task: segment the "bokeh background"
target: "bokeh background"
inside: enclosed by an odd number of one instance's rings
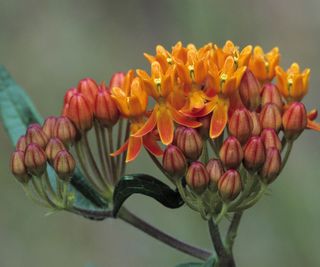
[[[169,48],[179,40],[185,43],[192,42],[198,45],[213,41],[221,45],[229,38],[239,45],[252,44],[261,44],[267,51],[277,44],[282,52],[282,64],[286,69],[292,61],[298,61],[302,67],[310,67],[312,71],[309,95],[305,98],[308,108],[320,107],[320,45],[320,0],[284,0],[264,1],[250,0],[234,1],[230,0],[222,1],[183,0],[167,1],[96,1],[75,0],[71,1],[0,0],[0,62],[6,66],[18,82],[25,88],[44,116],[59,113],[64,92],[68,88],[75,85],[80,78],[90,76],[98,80],[107,80],[116,71],[148,66],[142,55],[146,51],[153,54],[155,44],[161,43]],[[92,266],[144,266],[165,267],[192,260],[189,256],[177,252],[120,221],[108,220],[101,222],[94,222],[63,212],[49,216],[44,216],[47,211],[29,201],[8,170],[8,160],[12,148],[2,126],[0,128],[0,267],[45,267],[58,266],[79,267]],[[245,213],[235,247],[235,255],[240,267],[299,266],[320,266],[320,207],[320,179],[319,175],[320,135],[307,130],[295,144],[291,158],[281,177],[271,186],[272,196],[265,197],[252,209]],[[130,199],[129,205],[133,211],[152,223],[184,240],[211,249],[206,223],[198,215],[186,208],[172,211],[164,208],[152,200],[148,201],[142,196],[135,196]],[[143,164],[147,158],[143,154],[134,164],[129,165],[129,172],[140,171],[155,173],[152,164]]]

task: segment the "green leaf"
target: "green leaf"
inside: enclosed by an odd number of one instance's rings
[[[25,134],[27,127],[30,123],[42,123],[43,119],[37,111],[29,97],[20,86],[16,84],[4,66],[0,65],[0,119],[13,145],[15,145],[20,136]],[[85,179],[80,171],[76,170],[75,174],[72,178],[71,185],[72,183],[72,190],[75,195],[75,205],[77,208],[85,210],[89,212],[100,210],[104,211],[109,204],[101,198]],[[48,171],[51,183],[55,186],[56,180],[55,173],[51,167],[48,167]]]
[[[171,189],[168,185],[149,175],[145,174],[134,174],[130,175],[123,176],[116,186],[113,196],[114,207],[113,211],[115,216],[116,216],[123,203],[133,194],[142,194],[153,198],[165,206],[169,208],[177,208],[181,207],[184,203],[179,193]]]

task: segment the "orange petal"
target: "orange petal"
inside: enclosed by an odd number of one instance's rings
[[[155,128],[156,124],[156,114],[158,109],[157,106],[155,106],[153,111],[148,119],[144,125],[138,131],[131,135],[134,137],[141,137],[147,134],[153,130]]]
[[[156,141],[154,136],[152,134],[148,134],[143,137],[143,144],[146,149],[155,156],[162,156],[163,154],[163,152],[160,147]]]
[[[192,128],[196,128],[201,126],[202,124],[200,122],[191,120],[180,113],[180,112],[173,108],[171,108],[171,114],[172,116],[174,121],[181,125]]]
[[[128,149],[126,158],[126,162],[128,162],[132,161],[137,158],[138,155],[141,149],[142,145],[142,138],[140,137],[136,137],[130,136],[129,139]]]
[[[127,140],[119,149],[109,155],[113,156],[111,157],[115,157],[121,154],[127,150],[128,149],[128,145],[129,141]]]
[[[216,96],[213,100],[205,104],[204,108],[200,111],[195,113],[185,112],[182,113],[185,115],[191,117],[202,117],[207,115],[211,112],[212,112],[216,104]]]
[[[168,144],[172,143],[173,139],[174,131],[174,126],[172,116],[170,111],[165,105],[164,107],[160,107],[158,112],[157,113],[157,127],[160,137],[161,140],[164,145],[168,145]]]
[[[216,138],[221,135],[227,123],[228,115],[228,104],[224,101],[219,101],[214,110],[212,115],[210,127],[210,137],[212,138]]]
[[[316,131],[320,131],[320,124],[316,122],[312,121],[309,119],[308,118],[307,127],[309,129],[311,129]]]

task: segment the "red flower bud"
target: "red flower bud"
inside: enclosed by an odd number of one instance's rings
[[[280,128],[282,123],[281,118],[281,114],[279,109],[278,106],[272,103],[267,103],[263,108],[260,115],[260,122],[262,129],[268,128],[272,128],[274,129],[278,132]]]
[[[30,173],[34,175],[39,177],[45,172],[47,159],[45,153],[41,147],[37,144],[36,143],[32,143],[27,146],[25,153],[24,163]]]
[[[217,159],[210,159],[207,164],[206,167],[207,170],[209,174],[210,181],[210,185],[213,189],[214,188],[217,186],[219,178],[224,174],[223,166],[221,161]]]
[[[261,137],[257,136],[252,136],[248,141],[244,149],[244,165],[248,170],[252,171],[256,171],[261,168],[264,162],[266,157],[265,152],[265,148],[263,143]]]
[[[102,126],[107,127],[111,127],[115,124],[116,124],[120,116],[119,110],[118,109],[115,103],[111,97],[110,93],[106,90],[105,86],[101,86],[98,91],[98,93],[95,100],[94,111],[95,116]]]
[[[230,135],[231,135],[237,138],[241,144],[243,144],[248,140],[251,135],[253,127],[253,124],[252,119],[250,114],[247,110],[243,108],[244,109],[236,109],[229,120],[228,127]]]
[[[48,143],[45,150],[45,153],[49,161],[52,163],[54,159],[59,152],[66,149],[62,142],[59,138],[53,137],[55,138],[51,138]]]
[[[24,163],[24,158],[25,156],[23,151],[16,151],[12,153],[10,163],[11,171],[12,173],[20,183],[26,184],[28,183],[30,179],[30,175],[28,174],[27,169]]]
[[[80,80],[77,87],[79,93],[81,93],[88,101],[91,106],[92,107],[93,107],[97,93],[98,93],[98,85],[93,79],[89,78],[85,78],[81,80]]]
[[[187,164],[186,159],[182,151],[176,146],[172,145],[168,145],[165,150],[164,153],[162,162],[163,166],[163,167],[170,176],[174,178],[178,178],[182,177],[185,173],[186,172]]]
[[[222,162],[227,169],[233,168],[234,169],[238,168],[239,164],[240,165],[243,158],[243,151],[239,142],[236,138],[231,136],[226,139],[221,147],[219,155]]]
[[[279,150],[281,150],[282,146],[281,142],[277,134],[274,129],[269,128],[262,130],[261,137],[262,141],[266,149],[274,147],[278,149]]]
[[[204,164],[200,162],[196,161],[197,162],[192,162],[189,168],[188,169],[186,176],[186,182],[189,187],[190,188],[195,192],[199,194],[203,193],[207,187],[209,183],[209,175]]]
[[[261,127],[260,123],[259,114],[255,112],[250,112],[251,117],[253,124],[252,135],[259,135],[261,132]]]
[[[39,124],[30,124],[27,129],[26,133],[26,137],[27,143],[28,144],[34,143],[39,145],[41,148],[45,148],[46,145],[48,141],[48,137]]]
[[[273,147],[274,148],[268,148],[266,152],[266,159],[262,168],[260,172],[260,176],[261,176],[263,182],[269,184],[275,180],[279,173],[281,169],[281,156],[279,150]]]
[[[259,82],[254,75],[248,68],[243,75],[242,78],[239,88],[239,92],[241,100],[247,109],[251,110],[252,111],[256,110],[259,107],[261,100],[260,94],[261,90],[260,84]]]
[[[177,145],[183,152],[186,157],[192,160],[197,160],[201,154],[202,153],[203,145],[202,139],[195,129],[191,128],[185,128],[179,135],[177,139]]]
[[[75,127],[73,124],[67,117],[62,116],[57,118],[57,121],[53,131],[53,136],[56,137],[62,141],[64,145],[69,146],[67,145],[73,144],[76,138],[77,134],[77,132]]]
[[[54,116],[50,116],[46,118],[43,124],[42,129],[46,134],[48,138],[54,137],[53,136],[53,130],[55,126],[57,119],[58,118]]]
[[[289,107],[284,113],[282,119],[284,133],[287,139],[296,139],[302,132],[306,127],[307,125],[307,113],[304,104],[300,102],[293,102]]]
[[[117,72],[113,74],[109,84],[109,88],[112,89],[114,87],[118,87],[122,88],[123,86],[123,85],[125,78],[125,73],[123,72]]]
[[[69,105],[66,111],[66,115],[75,125],[80,131],[87,131],[92,128],[93,120],[93,110],[90,105],[87,99],[80,93],[75,93],[71,98],[69,102]]]
[[[221,198],[225,201],[231,201],[237,197],[241,191],[242,189],[241,182],[241,178],[239,172],[235,170],[231,169],[227,171],[220,177],[220,178],[218,182],[218,188]]]
[[[72,96],[78,93],[78,92],[77,88],[71,88],[67,90],[64,96],[64,105],[68,104]]]
[[[27,140],[25,135],[24,135],[20,137],[17,142],[16,146],[16,150],[19,150],[24,152],[27,146]]]
[[[74,159],[72,155],[67,151],[65,150],[63,150],[59,152],[54,159],[54,163],[53,164],[55,171],[60,179],[64,180],[64,181],[68,182],[70,181],[75,169],[76,164]]]
[[[275,84],[269,83],[265,83],[262,89],[261,97],[262,95],[262,106],[264,106],[269,103],[272,103],[279,107],[281,110],[283,105],[280,93],[278,89]]]

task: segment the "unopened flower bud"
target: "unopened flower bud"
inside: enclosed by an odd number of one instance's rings
[[[244,108],[240,108],[242,109],[236,109],[229,120],[228,127],[230,135],[231,135],[237,138],[240,143],[243,144],[248,140],[251,135],[253,127],[253,124],[251,116],[249,112]]]
[[[173,145],[168,145],[165,150],[164,153],[162,162],[164,170],[173,178],[178,178],[182,177],[185,173],[186,172],[187,164],[186,159],[183,153],[177,146]]]
[[[123,84],[125,80],[125,73],[123,72],[117,72],[113,74],[109,84],[109,88],[112,89],[113,87],[117,87],[122,88],[123,86]]]
[[[59,152],[66,149],[62,142],[59,138],[53,137],[55,138],[51,138],[48,143],[45,150],[45,153],[50,163],[52,163],[54,159]]]
[[[55,127],[53,131],[53,136],[56,137],[62,141],[65,146],[67,146],[74,143],[75,139],[76,139],[77,133],[76,129],[74,125],[67,117],[61,116],[62,117],[58,117],[57,120]]]
[[[253,125],[252,134],[254,136],[259,135],[261,132],[261,128],[259,116],[257,112],[250,112],[251,117]]]
[[[46,168],[47,159],[45,153],[41,147],[37,144],[36,143],[32,143],[27,146],[25,153],[24,163],[27,168],[28,171],[32,174],[39,177],[45,172]]]
[[[12,174],[13,174],[20,183],[26,184],[30,180],[30,176],[27,171],[27,169],[24,163],[24,159],[25,155],[23,151],[16,150],[18,151],[13,152],[11,156],[10,165]]]
[[[83,93],[81,94],[88,100],[89,104],[93,107],[97,93],[98,93],[98,85],[93,79],[89,78],[85,78],[81,80],[80,80],[77,87],[79,93]]]
[[[252,171],[256,171],[261,168],[265,160],[266,155],[265,154],[265,148],[263,143],[261,137],[257,136],[252,136],[248,141],[244,149],[244,160],[243,162],[246,169]]]
[[[273,147],[274,148],[268,148],[266,152],[266,159],[262,168],[260,172],[260,175],[264,183],[269,184],[275,180],[279,173],[281,169],[281,157],[280,153],[278,149]]]
[[[173,144],[177,145],[178,141],[178,139],[181,139],[181,133],[187,128],[184,126],[179,126],[175,129],[174,134]]]
[[[237,169],[239,165],[240,165],[243,158],[243,151],[240,143],[235,137],[231,136],[224,141],[224,142],[220,150],[219,155],[222,162],[224,166],[228,169],[232,168],[233,169]]]
[[[93,110],[88,101],[81,93],[75,93],[71,98],[68,105],[69,105],[67,110],[66,111],[66,115],[75,125],[80,131],[87,131],[92,128],[93,120]]]
[[[53,136],[53,130],[56,124],[57,119],[58,118],[54,116],[50,116],[46,118],[43,124],[42,129],[44,131],[48,138],[54,137]]]
[[[75,165],[76,165],[75,161],[73,157],[68,151],[64,150],[63,150],[59,152],[54,159],[54,164],[53,162],[54,169],[57,174],[59,178],[67,182],[69,182],[70,181],[75,169]]]
[[[279,150],[281,150],[282,146],[281,142],[278,135],[277,134],[274,129],[270,128],[269,128],[262,130],[261,137],[262,141],[266,149],[274,147],[278,149]]]
[[[207,164],[206,167],[207,170],[209,174],[210,182],[210,188],[215,189],[218,183],[219,178],[224,174],[224,170],[221,161],[217,159],[210,159]]]
[[[114,101],[111,97],[110,93],[106,90],[105,86],[101,86],[98,91],[95,101],[94,110],[94,114],[96,118],[100,123],[102,126],[107,127],[111,127],[115,124],[116,124],[120,116],[120,113]]]
[[[197,121],[201,122],[202,125],[200,127],[196,128],[198,132],[202,137],[202,138],[207,139],[209,136],[210,123],[211,119],[211,114],[206,116],[197,119],[199,120]]]
[[[24,152],[27,146],[27,140],[25,135],[24,135],[20,137],[17,142],[16,146],[16,150],[19,150]]]
[[[239,88],[239,92],[241,100],[247,109],[254,111],[259,107],[261,100],[260,94],[261,90],[260,84],[259,82],[254,75],[248,68],[243,75],[242,78]]]
[[[195,129],[191,128],[185,128],[179,135],[177,139],[177,145],[183,152],[186,157],[192,160],[197,160],[201,154],[202,152],[203,146],[203,142],[200,136]]]
[[[39,124],[32,124],[28,126],[26,133],[27,144],[29,144],[33,143],[37,144],[42,148],[44,149],[48,141],[48,137],[46,133],[44,132]]]
[[[263,107],[261,112],[260,115],[260,122],[262,129],[268,128],[272,128],[276,130],[278,132],[280,128],[282,123],[281,118],[281,114],[279,109],[278,106],[272,103],[268,103]]]
[[[281,109],[283,105],[283,104],[280,93],[278,89],[275,84],[269,83],[267,83],[263,85],[261,96],[262,101],[261,102],[262,106],[264,106],[269,103],[273,103]]]
[[[209,183],[209,175],[204,164],[200,162],[197,161],[192,163],[188,169],[186,176],[186,182],[189,187],[190,188],[195,192],[199,194],[203,193],[207,187]]]
[[[239,194],[240,193],[242,188],[241,183],[241,178],[239,172],[233,169],[229,169],[231,170],[226,171],[220,178],[218,182],[218,187],[219,193],[222,199],[227,202],[230,201],[234,200]]]
[[[78,93],[78,92],[77,88],[71,88],[67,90],[64,96],[64,105],[68,103],[69,103],[70,100],[72,96]]]
[[[307,126],[307,113],[304,104],[300,102],[293,102],[289,107],[284,113],[282,119],[284,133],[287,139],[291,139],[293,140],[297,138]]]

